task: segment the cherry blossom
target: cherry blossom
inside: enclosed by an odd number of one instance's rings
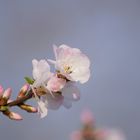
[[[90,76],[90,71],[89,66],[90,68],[90,62],[89,58],[78,49],[76,48],[72,48],[66,45],[62,45],[58,47],[54,46],[54,51],[56,60],[55,61],[51,60],[47,60],[50,62],[54,64],[56,69],[69,80],[74,81],[79,81],[80,83],[84,83],[88,81]]]
[[[32,59],[33,69],[33,77],[35,81],[33,84],[34,85],[31,85],[32,90],[34,93],[36,100],[38,104],[38,111],[40,115],[41,118],[45,117],[47,115],[48,111],[47,106],[47,102],[44,102],[41,97],[40,99],[37,94],[39,89],[39,92],[47,93],[47,87],[46,89],[47,82],[49,79],[51,75],[50,68],[50,67],[46,60],[42,60],[38,61],[35,59],[33,61]]]

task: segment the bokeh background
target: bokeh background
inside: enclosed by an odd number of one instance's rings
[[[5,88],[9,87],[13,87],[13,93],[12,98],[15,98],[20,88],[25,82],[23,78],[25,76],[32,76],[32,68],[31,61],[34,57],[38,59],[45,58],[54,58],[52,47],[53,44],[59,45],[64,43],[73,47],[79,48],[88,55],[91,61],[91,77],[88,83],[82,85],[78,85],[81,91],[81,101],[74,103],[72,108],[68,110],[63,107],[56,111],[50,111],[47,118],[40,120],[37,114],[29,114],[16,108],[15,110],[22,114],[25,120],[18,122],[12,121],[1,115],[0,118],[0,140],[14,140],[18,139],[23,140],[69,140],[69,136],[72,131],[79,129],[81,125],[79,120],[81,111],[86,108],[90,108],[96,119],[96,125],[100,127],[117,128],[122,130],[125,134],[128,140],[140,140],[140,74],[140,0],[0,0],[0,82]],[[31,102],[36,105],[34,101]]]

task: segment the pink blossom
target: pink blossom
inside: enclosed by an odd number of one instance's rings
[[[56,61],[50,60],[49,61],[54,64],[56,69],[59,70],[62,75],[66,76],[66,78],[72,81],[79,81],[80,83],[84,83],[88,81],[90,76],[90,68],[89,70],[90,65],[90,61],[86,55],[82,53],[79,49],[75,48],[72,48],[66,45],[62,45],[57,48],[58,47],[54,46],[54,51],[56,59]]]
[[[47,107],[45,102],[40,99],[39,98],[35,90],[34,89],[34,88],[38,88],[42,87],[44,91],[45,90],[47,93],[47,87],[46,89],[47,83],[51,75],[50,68],[50,67],[46,60],[41,60],[39,61],[35,59],[33,61],[32,59],[33,69],[33,77],[35,81],[33,85],[31,85],[32,91],[34,92],[35,98],[37,102],[38,106],[38,111],[40,115],[41,118],[45,117],[47,115],[48,111]]]

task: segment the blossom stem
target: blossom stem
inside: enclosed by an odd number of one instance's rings
[[[18,105],[24,102],[33,97],[33,93],[32,90],[29,90],[27,95],[23,97],[17,99],[9,103],[8,102],[6,106],[9,106],[10,107]]]

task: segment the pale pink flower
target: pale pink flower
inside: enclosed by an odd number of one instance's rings
[[[90,65],[90,61],[86,55],[82,53],[79,49],[75,48],[72,48],[66,45],[62,45],[58,47],[54,46],[54,50],[56,61],[50,60],[49,61],[54,64],[55,64],[55,68],[63,75],[68,79],[72,81],[79,81],[80,83],[84,83],[88,81],[90,76],[90,68],[89,70]]]
[[[50,67],[46,60],[41,60],[39,61],[35,59],[33,61],[32,59],[33,69],[33,77],[35,81],[33,85],[31,85],[31,87],[35,95],[36,100],[38,104],[38,111],[40,115],[41,118],[45,117],[47,115],[48,111],[46,102],[42,101],[37,95],[35,90],[33,89],[35,88],[39,88],[43,86],[44,90],[45,88],[47,93],[47,87],[46,89],[47,83],[48,81],[51,76]]]
[[[36,87],[40,86],[41,85],[46,85],[48,80],[50,77],[51,76],[50,67],[46,60],[41,60],[39,61],[35,59],[33,61],[32,59],[33,71],[33,77],[35,81],[33,85]]]

